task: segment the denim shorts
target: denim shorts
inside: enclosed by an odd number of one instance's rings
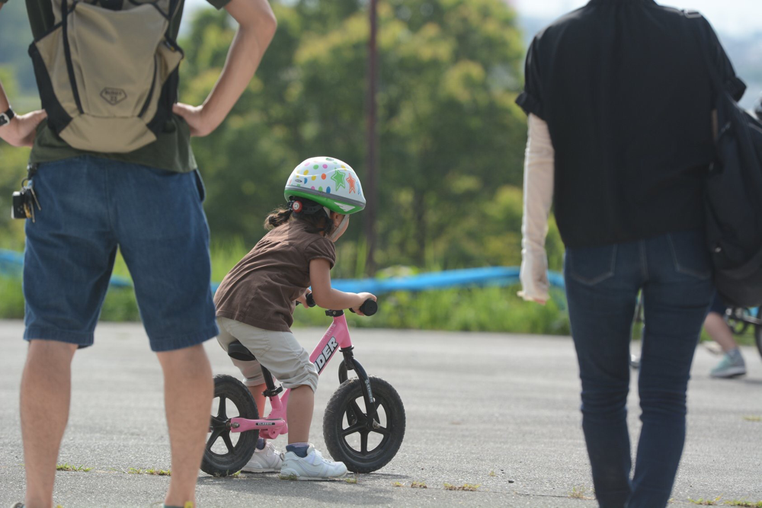
[[[35,221],[27,219],[23,285],[26,304],[24,338],[60,341],[85,347],[93,344],[93,334],[109,284],[118,247],[131,273],[141,317],[154,352],[169,351],[197,345],[218,334],[210,285],[209,231],[202,205],[205,190],[198,172],[178,173],[90,156],[81,156],[42,164],[33,178],[33,187],[42,209],[35,212]]]

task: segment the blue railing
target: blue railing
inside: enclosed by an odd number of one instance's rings
[[[332,286],[342,291],[354,292],[367,291],[378,295],[395,291],[419,291],[457,287],[509,286],[519,283],[519,267],[485,267],[425,273],[407,276],[383,278],[349,279],[336,279],[332,281]],[[20,276],[23,264],[23,255],[14,251],[0,250],[0,275],[11,276]],[[564,288],[564,283],[562,275],[556,272],[549,272],[549,281],[552,286]],[[132,283],[128,278],[113,276],[110,283],[114,287],[131,287]],[[217,289],[219,283],[212,283],[213,290]]]

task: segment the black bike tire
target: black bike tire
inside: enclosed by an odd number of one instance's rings
[[[219,454],[212,451],[211,447],[221,436],[216,437],[211,443],[208,438],[201,465],[201,470],[213,476],[227,476],[241,470],[251,458],[254,452],[259,435],[259,430],[245,431],[238,434],[238,441],[228,453]],[[235,378],[228,375],[217,375],[214,379],[214,398],[223,397],[234,404],[238,410],[240,417],[250,419],[258,419],[259,415],[255,402],[248,388]],[[212,415],[212,420],[219,415]]]
[[[378,470],[390,462],[398,451],[404,438],[406,421],[404,405],[397,391],[385,380],[375,377],[370,377],[371,389],[377,405],[383,407],[386,417],[386,429],[388,433],[377,447],[364,453],[354,448],[341,436],[344,416],[351,402],[362,398],[361,380],[357,378],[350,379],[341,384],[328,402],[323,421],[323,433],[327,449],[334,460],[343,462],[350,471],[358,473],[368,473]]]
[[[756,345],[759,353],[762,358],[762,325],[755,326],[755,327],[754,333]],[[762,320],[762,305],[757,310],[757,318]]]

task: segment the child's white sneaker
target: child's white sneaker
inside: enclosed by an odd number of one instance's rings
[[[262,450],[256,448],[252,457],[246,465],[241,470],[246,473],[259,473],[276,472],[280,471],[284,458],[283,453],[276,450],[272,443],[267,442]]]
[[[321,453],[310,444],[306,457],[301,457],[291,451],[286,452],[280,474],[280,479],[307,480],[322,480],[340,478],[346,475],[347,469],[343,462],[333,462],[322,457]]]

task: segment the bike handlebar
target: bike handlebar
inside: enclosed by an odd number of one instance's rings
[[[366,316],[371,316],[375,314],[378,310],[378,306],[377,302],[371,299],[367,299],[358,309]]]
[[[377,302],[371,299],[367,299],[358,309],[366,316],[371,316],[375,314],[378,310],[378,306]],[[307,306],[311,308],[312,307],[317,306],[312,293],[308,293],[306,297]]]

